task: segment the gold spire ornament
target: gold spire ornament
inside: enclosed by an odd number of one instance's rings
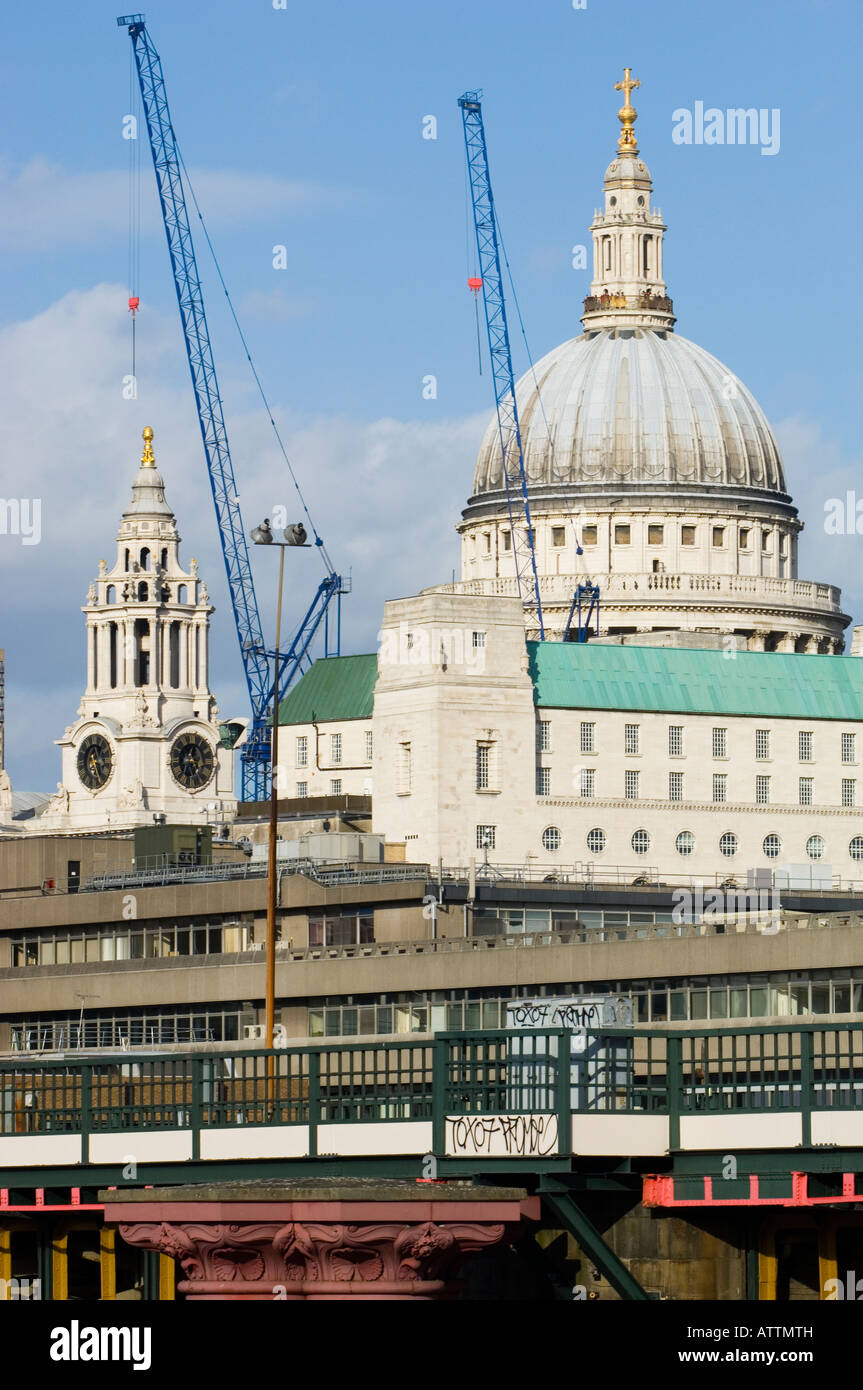
[[[641,87],[640,80],[631,78],[631,68],[625,68],[623,81],[615,83],[615,91],[624,91],[624,105],[620,108],[618,115],[622,128],[618,143],[618,153],[623,154],[638,154],[638,149],[634,129],[634,124],[637,117],[637,110],[631,105],[630,98],[631,91]]]
[[[155,468],[155,459],[152,447],[152,441],[154,437],[154,431],[149,425],[143,429],[142,435],[144,442],[144,451],[141,458],[141,466]]]

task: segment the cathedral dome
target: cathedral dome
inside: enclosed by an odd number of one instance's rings
[[[785,496],[786,488],[780,453],[766,417],[751,393],[721,362],[699,346],[671,332],[635,327],[586,333],[552,350],[517,385],[516,393],[528,481],[531,486],[651,484],[753,489]],[[477,460],[473,488],[474,498],[503,488],[499,429],[495,419],[486,431]]]

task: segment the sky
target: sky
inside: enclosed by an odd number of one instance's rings
[[[354,581],[343,611],[343,652],[374,650],[383,601],[450,578],[459,561],[454,526],[471,488],[473,461],[493,403],[488,373],[477,372],[459,94],[481,87],[495,197],[533,358],[580,332],[579,313],[591,271],[573,268],[573,246],[584,245],[618,135],[616,82],[628,64],[640,80],[637,135],[666,224],[664,270],[682,333],[715,355],[754,392],[773,426],[802,518],[799,576],[842,585],[844,610],[863,623],[860,537],[825,531],[825,507],[860,490],[859,227],[861,215],[857,97],[863,9],[855,0],[728,0],[720,6],[681,0],[463,0],[302,3],[287,0],[150,0],[145,17],[163,63],[174,128],[256,363],[314,521],[337,567]],[[4,7],[0,19],[0,440],[3,498],[41,504],[40,543],[0,533],[1,645],[6,651],[6,763],[17,790],[54,790],[61,763],[53,742],[74,719],[84,682],[83,602],[101,556],[111,561],[147,423],[154,427],[156,457],[183,536],[182,556],[195,556],[214,603],[211,674],[223,716],[247,713],[248,707],[149,155],[141,144],[136,401],[123,399],[123,378],[129,371],[129,188],[130,38],[104,3]],[[295,497],[205,247],[196,246],[246,529]],[[751,106],[768,113],[779,147],[675,142],[675,111]],[[286,611],[299,619],[323,574],[317,553],[293,555]],[[265,632],[273,631],[274,557],[252,555]],[[528,367],[523,346],[516,344],[516,372]],[[435,399],[422,392],[428,375],[438,382]]]

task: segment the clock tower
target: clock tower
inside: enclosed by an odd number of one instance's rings
[[[235,813],[232,752],[220,744],[220,726],[208,676],[209,598],[193,558],[187,571],[180,563],[177,521],[165,498],[164,483],[155,463],[152,428],[143,430],[144,450],[132,488],[132,499],[121,520],[115,562],[110,566],[102,559],[83,608],[86,618],[87,685],[76,718],[58,741],[62,751],[62,780],[57,793],[32,827],[40,833],[127,829],[165,819],[170,823],[202,823],[225,820]]]

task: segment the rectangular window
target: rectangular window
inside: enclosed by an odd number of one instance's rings
[[[763,805],[769,804],[770,798],[770,776],[760,775],[756,777],[756,794],[755,796],[756,804]]]
[[[486,644],[486,633],[483,631],[472,631],[472,648],[475,650],[484,649]]]
[[[342,734],[335,733],[330,736],[330,756],[332,764],[339,764],[342,760]]]
[[[511,551],[512,546],[511,535],[510,531],[506,530],[502,532],[503,550],[507,552]]]
[[[492,825],[476,825],[476,848],[482,850],[493,850],[495,847],[496,826]]]
[[[583,546],[593,546],[597,544],[598,540],[598,530],[597,525],[591,524],[583,527],[581,535],[581,542]]]
[[[412,747],[410,742],[402,742],[399,746],[399,754],[397,768],[397,794],[402,795],[410,794],[412,787]]]
[[[814,779],[811,777],[799,777],[799,805],[811,805],[813,802],[813,791]]]
[[[490,532],[484,532],[483,535],[484,550],[486,554],[490,554],[491,550],[491,536]]]
[[[664,542],[664,526],[660,524],[648,524],[648,545],[662,545]]]
[[[720,548],[724,546],[724,542],[725,528],[722,526],[714,526],[712,529],[712,543],[714,547]]]
[[[798,736],[799,750],[799,761],[812,761],[813,755],[813,733],[810,731],[800,731]]]
[[[739,532],[739,548],[746,551],[749,547],[749,528],[741,528]]]
[[[307,736],[298,736],[296,739],[296,767],[306,767],[308,760],[308,740]]]
[[[727,774],[713,774],[713,800],[716,804],[727,800]]]
[[[770,730],[766,729],[756,729],[755,734],[755,754],[756,760],[768,760],[770,757]]]
[[[563,547],[565,544],[565,527],[561,526],[554,526],[552,529],[552,543],[553,547]]]
[[[770,533],[762,530],[761,537],[761,546],[763,554],[770,551]]]
[[[841,786],[842,796],[842,801],[841,803],[843,807],[854,807],[856,803],[856,779],[843,778]]]
[[[371,762],[373,758],[373,732],[370,730],[366,730],[364,734],[365,754],[365,759],[367,762]]]
[[[626,723],[625,728],[625,754],[638,754],[639,750],[639,725]]]
[[[490,748],[487,743],[476,743],[476,790],[489,790],[489,762]]]
[[[374,942],[374,919],[373,912],[365,911],[349,911],[342,914],[330,912],[310,915],[308,921],[308,941],[310,947],[343,947]]]
[[[727,758],[727,728],[713,728],[712,733],[712,750],[714,758]]]
[[[536,794],[541,797],[545,797],[550,795],[551,770],[549,768],[539,767],[536,771]]]
[[[551,723],[547,720],[540,720],[538,723],[538,733],[537,746],[540,751],[550,751],[551,747]]]
[[[669,756],[679,757],[683,755],[683,726],[670,726],[668,732],[668,750]]]
[[[308,783],[304,781],[296,783],[296,797],[301,799],[307,797],[308,793]]]
[[[852,764],[856,762],[856,735],[853,733],[842,733],[841,738],[841,759],[843,763]]]
[[[670,772],[668,778],[668,799],[671,801],[681,801],[683,798],[683,774],[679,772]]]
[[[693,525],[683,525],[681,528],[681,544],[684,546],[694,546],[696,542],[696,527]]]
[[[614,528],[614,540],[616,545],[629,545],[631,538],[631,528],[629,524],[616,524]]]
[[[595,723],[591,722],[582,722],[580,725],[580,750],[582,754],[589,753],[593,753],[596,751],[595,740]]]
[[[580,795],[584,798],[593,798],[595,795],[595,780],[596,776],[595,769],[591,768],[580,768]]]
[[[342,779],[331,779],[330,787],[331,795],[342,795]]]
[[[625,799],[638,799],[639,795],[639,771],[627,770],[625,773],[625,784],[624,791]]]

